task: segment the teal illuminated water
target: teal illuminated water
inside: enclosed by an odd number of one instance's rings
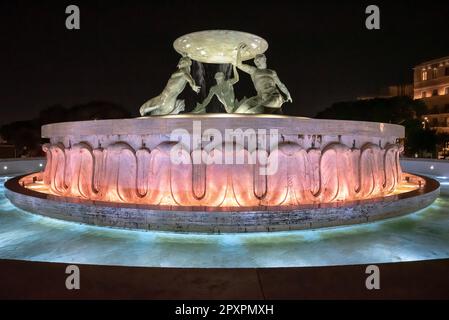
[[[56,220],[28,213],[15,207],[5,198],[3,184],[6,178],[0,176],[0,259],[15,259],[37,261],[115,265],[167,267],[276,267],[313,266],[391,262],[449,258],[449,181],[444,177],[439,178],[442,183],[442,193],[435,203],[427,208],[406,216],[363,225],[306,231],[242,234],[210,235],[136,231],[130,231],[90,226]]]

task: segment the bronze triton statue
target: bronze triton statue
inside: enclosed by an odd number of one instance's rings
[[[266,59],[265,54],[258,54],[254,59],[254,63],[256,67],[241,63],[241,50],[249,47],[243,43],[238,47],[237,60],[237,67],[250,75],[257,93],[257,95],[246,100],[233,112],[238,113],[250,113],[254,114],[265,113],[281,113],[282,104],[287,101],[293,102],[288,90],[278,77],[276,72],[267,68]],[[279,91],[279,89],[287,96],[286,100]]]
[[[227,113],[233,113],[237,104],[235,97],[233,85],[239,81],[239,76],[235,65],[233,65],[234,78],[226,80],[224,72],[217,72],[215,75],[216,85],[212,86],[207,97],[201,104],[197,104],[196,108],[191,113],[206,113],[206,108],[209,103],[214,96],[222,103]]]
[[[185,109],[184,100],[176,99],[188,83],[195,92],[199,92],[200,87],[196,85],[190,73],[193,60],[203,63],[232,64],[234,77],[227,80],[222,71],[215,74],[216,84],[210,88],[208,95],[202,103],[198,103],[191,113],[206,113],[206,108],[214,96],[223,104],[227,113],[257,114],[270,113],[282,113],[282,105],[286,102],[292,102],[291,96],[287,88],[280,80],[275,71],[267,68],[266,57],[263,53],[267,50],[268,44],[265,40],[255,35],[243,32],[227,30],[209,30],[188,34],[176,39],[173,45],[176,51],[183,56],[178,63],[178,69],[170,78],[166,86],[160,95],[149,100],[139,109],[142,116],[151,115],[176,115]],[[235,97],[233,86],[240,80],[237,68],[249,74],[254,85],[257,95],[248,99],[244,98],[239,102]],[[253,59],[255,66],[244,64],[243,61]]]
[[[200,89],[200,87],[196,85],[194,80],[190,74],[190,70],[192,63],[191,59],[188,57],[182,57],[179,61],[178,66],[178,70],[172,74],[161,94],[149,100],[140,107],[140,114],[143,116],[150,115],[162,115],[177,114],[185,109],[184,100],[178,100],[177,97],[184,89],[187,83],[191,86],[192,90],[198,93]]]

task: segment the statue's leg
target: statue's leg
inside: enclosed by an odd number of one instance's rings
[[[280,109],[285,101],[284,100],[283,96],[277,91],[273,92],[270,92],[272,93],[263,96],[263,100],[262,105],[268,108],[276,109]]]
[[[274,91],[269,94],[265,95],[264,96],[264,100],[262,104],[264,106],[264,110],[263,113],[268,114],[283,114],[282,110],[282,106],[285,101],[283,97],[278,91]]]
[[[251,109],[250,108],[250,107],[247,103],[243,103],[232,113],[247,113],[247,110]]]
[[[261,104],[261,99],[257,96],[255,96],[248,99],[241,104],[234,112],[234,113],[253,114],[263,113],[263,107]]]
[[[180,112],[185,110],[185,104],[184,100],[176,100],[175,103],[173,111],[168,114],[179,114]]]
[[[158,108],[151,112],[151,115],[163,115],[176,114],[177,101],[175,98],[167,99],[168,98],[164,99],[161,98],[157,103],[158,104]]]
[[[195,113],[199,114],[206,113],[206,107],[202,104],[197,103],[196,107],[191,112],[191,113]]]
[[[158,103],[160,99],[159,100],[159,96],[158,96],[149,100],[143,104],[140,108],[140,112],[141,116],[146,116],[150,114],[153,110],[155,110],[160,107],[159,103]]]

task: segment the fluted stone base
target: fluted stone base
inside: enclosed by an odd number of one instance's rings
[[[151,205],[232,207],[236,208],[288,206],[368,199],[393,194],[400,185],[402,177],[399,156],[403,148],[401,142],[404,135],[404,127],[398,125],[368,122],[313,119],[286,116],[264,115],[216,115],[187,115],[61,123],[42,126],[42,135],[51,141],[43,147],[47,157],[47,164],[42,178],[50,193],[63,197],[78,197],[87,200]]]

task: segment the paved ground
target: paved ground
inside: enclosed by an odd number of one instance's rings
[[[198,269],[126,267],[87,265],[79,265],[81,276],[81,289],[69,291],[65,287],[66,274],[65,273],[66,264],[32,262],[8,260],[0,260],[0,299],[45,299],[49,298],[78,299],[108,298],[119,299],[314,299],[318,298],[331,299],[339,298],[370,299],[415,298],[428,299],[449,298],[449,259],[417,262],[379,264],[381,290],[369,290],[365,289],[366,265],[324,267],[252,269]]]

